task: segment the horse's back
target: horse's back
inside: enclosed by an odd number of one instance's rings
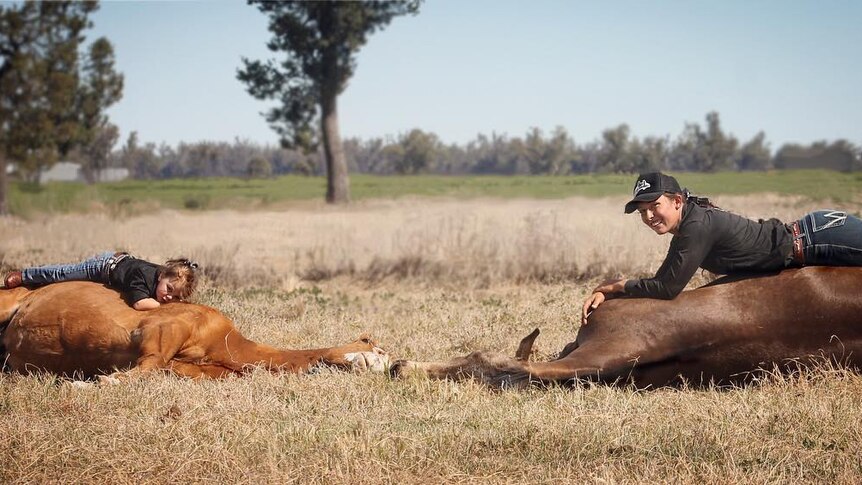
[[[785,270],[777,273],[741,277],[723,277],[708,285],[683,292],[671,301],[646,298],[621,298],[606,302],[591,316],[589,329],[594,321],[602,327],[629,327],[633,324],[659,329],[668,322],[678,322],[702,331],[702,327],[698,322],[726,327],[802,322],[813,320],[830,320],[829,325],[862,329],[862,267],[812,267]],[[683,329],[673,329],[676,334]]]

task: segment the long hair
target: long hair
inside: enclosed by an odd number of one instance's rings
[[[194,292],[197,284],[196,271],[198,264],[186,258],[178,258],[166,261],[164,265],[159,266],[158,270],[160,277],[166,277],[175,281],[175,288],[178,293],[177,297],[183,301],[187,300]]]
[[[719,207],[715,205],[711,202],[709,198],[705,197],[700,197],[695,195],[690,192],[688,188],[684,188],[682,192],[683,197],[686,202],[692,202],[701,207],[706,208],[720,210],[724,210]]]

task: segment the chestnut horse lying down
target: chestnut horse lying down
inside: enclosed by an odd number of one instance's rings
[[[396,375],[417,372],[436,378],[476,379],[492,386],[519,386],[531,382],[568,382],[579,380],[635,386],[641,388],[680,384],[744,383],[760,369],[785,371],[825,359],[852,367],[862,366],[862,268],[836,267],[804,267],[766,276],[721,279],[701,288],[684,292],[673,300],[637,299],[617,299],[605,302],[590,316],[588,324],[580,329],[575,341],[567,345],[555,360],[548,362],[526,362],[538,329],[522,341],[515,359],[479,351],[448,362],[396,362],[391,371]]]
[[[215,309],[198,304],[172,303],[151,311],[137,311],[129,307],[117,292],[96,283],[75,281],[48,285],[34,290],[21,287],[9,290],[0,290],[0,325],[6,324],[2,339],[6,354],[6,365],[19,372],[46,371],[66,376],[89,377],[134,368],[134,374],[163,369],[185,377],[222,377],[242,373],[256,366],[278,371],[300,373],[319,363],[345,367],[383,367],[388,357],[367,337],[343,346],[310,350],[282,350],[248,340],[240,334],[229,319]]]

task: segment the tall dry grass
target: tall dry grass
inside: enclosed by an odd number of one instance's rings
[[[862,420],[858,408],[862,392],[860,376],[824,367],[799,376],[768,378],[746,389],[633,391],[598,386],[499,392],[476,385],[412,379],[393,381],[382,375],[356,375],[321,369],[309,376],[275,376],[264,372],[225,381],[190,381],[159,375],[113,387],[75,389],[49,376],[0,375],[0,483],[115,482],[343,483],[356,481],[505,483],[598,482],[800,482],[857,483],[862,475]],[[180,253],[196,256],[208,270],[208,279],[196,298],[225,312],[248,337],[282,347],[311,347],[345,342],[368,330],[399,358],[447,358],[483,348],[513,353],[520,337],[540,326],[537,358],[547,359],[575,336],[579,304],[599,278],[613,273],[648,274],[659,265],[669,240],[652,235],[635,218],[621,215],[620,200],[508,201],[418,201],[366,202],[343,209],[303,206],[280,212],[163,213],[117,221],[106,215],[50,217],[40,221],[0,221],[0,247],[4,267],[79,259],[102,248],[124,248],[156,261]],[[753,217],[793,218],[812,208],[803,200],[768,197],[721,199],[722,205]]]
[[[27,221],[13,219],[0,221],[0,264],[7,268],[76,260],[102,249],[124,249],[156,262],[182,253],[200,260],[209,277],[224,287],[262,286],[292,289],[304,281],[321,281],[343,276],[374,283],[389,279],[425,280],[485,287],[502,283],[575,281],[613,274],[641,275],[654,273],[664,256],[670,238],[656,237],[632,215],[622,215],[623,199],[572,199],[546,201],[528,200],[431,201],[419,199],[362,202],[343,209],[310,204],[279,212],[242,212],[220,211],[198,213],[160,212],[151,215],[116,219],[107,213],[57,216]],[[788,221],[816,207],[802,200],[768,196],[726,197],[721,205],[752,218],[778,217]]]

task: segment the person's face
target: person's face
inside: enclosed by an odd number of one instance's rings
[[[157,285],[156,292],[156,300],[160,303],[167,303],[180,300],[179,295],[179,288],[177,285],[177,281],[165,277],[161,277]]]
[[[660,235],[668,233],[676,234],[681,218],[681,211],[682,203],[681,196],[677,195],[670,195],[664,194],[654,201],[650,202],[640,202],[638,205],[638,211],[641,216],[642,221],[655,232]]]

